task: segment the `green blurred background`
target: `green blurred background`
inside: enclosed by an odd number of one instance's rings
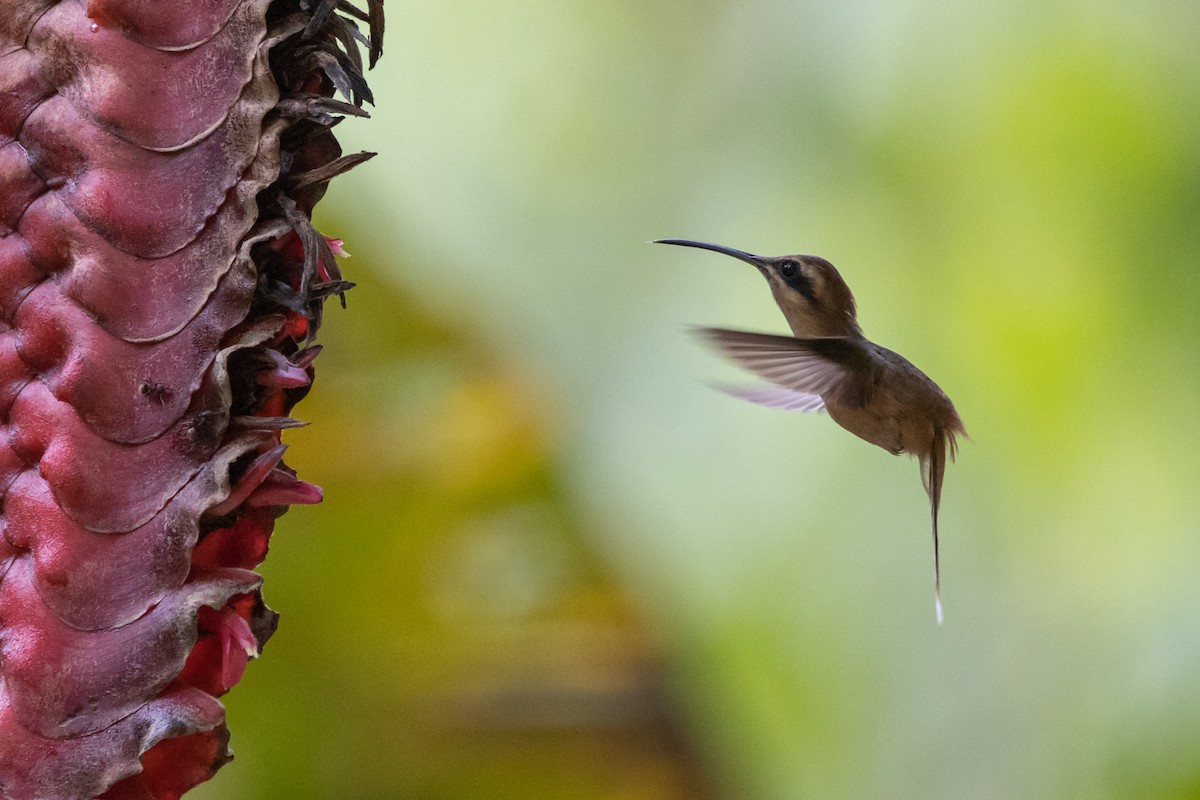
[[[960,4],[899,0],[613,0],[389,3],[388,53],[374,75],[375,119],[343,125],[344,146],[381,155],[333,185],[317,224],[347,242],[350,311],[329,310],[316,390],[297,411],[314,425],[290,435],[289,463],[326,489],[326,502],[282,519],[265,569],[267,600],[284,615],[279,632],[227,701],[237,758],[197,798],[596,798],[1200,798],[1200,454],[1197,419],[1200,408],[1200,3],[1108,0]],[[942,555],[946,625],[934,625],[928,509],[914,461],[893,458],[820,418],[743,405],[703,385],[739,376],[685,333],[693,323],[785,331],[764,283],[746,265],[711,254],[646,244],[662,236],[700,238],[767,254],[813,252],[834,260],[856,293],[866,334],[914,360],[953,397],[970,433],[945,483]]]

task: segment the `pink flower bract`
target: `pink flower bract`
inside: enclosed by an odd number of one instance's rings
[[[0,795],[10,799],[177,798],[230,759],[220,696],[237,682],[276,626],[253,569],[265,556],[274,521],[291,504],[320,502],[321,492],[284,465],[281,431],[296,424],[289,411],[309,389],[318,348],[311,345],[325,298],[346,292],[329,240],[311,228],[311,211],[330,179],[371,155],[343,156],[329,128],[369,99],[355,29],[364,26],[372,65],[381,52],[382,1],[370,0],[365,10],[330,0],[5,0],[0,9],[0,487],[3,497],[0,546]]]

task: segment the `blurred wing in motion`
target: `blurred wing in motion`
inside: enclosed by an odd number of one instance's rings
[[[778,386],[797,394],[814,395],[850,408],[861,408],[868,400],[875,373],[870,354],[860,343],[850,339],[837,337],[803,338],[715,328],[699,328],[698,334],[741,367]],[[759,401],[746,396],[754,403]]]
[[[796,391],[783,386],[764,384],[749,386],[733,386],[716,384],[714,388],[736,398],[762,406],[779,410],[821,413],[825,412],[825,405],[820,395]]]

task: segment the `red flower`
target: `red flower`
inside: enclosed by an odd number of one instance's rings
[[[319,348],[310,345],[326,298],[347,291],[334,258],[342,243],[319,235],[308,220],[328,181],[371,155],[342,156],[329,128],[370,98],[355,40],[355,18],[368,24],[371,65],[380,54],[383,0],[369,0],[366,13],[337,0],[6,0],[0,6],[0,484],[4,537],[0,541],[0,793],[6,798],[176,798],[230,759],[220,695],[236,684],[274,629],[277,615],[264,604],[254,567],[264,558],[274,520],[291,504],[320,502],[321,490],[299,479],[282,461],[281,431],[293,425],[290,409],[308,390]]]

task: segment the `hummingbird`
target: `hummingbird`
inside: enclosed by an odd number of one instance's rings
[[[919,459],[922,481],[931,505],[935,576],[935,607],[938,624],[942,623],[938,534],[938,516],[947,457],[954,460],[957,435],[967,435],[952,401],[935,382],[902,356],[867,339],[859,326],[854,295],[836,268],[827,259],[812,255],[760,256],[721,245],[682,239],[659,239],[658,243],[705,249],[733,257],[752,265],[762,274],[794,335],[787,336],[717,328],[699,328],[699,335],[740,366],[768,382],[757,386],[727,389],[731,395],[768,407],[806,412],[824,412],[849,432],[896,455],[907,453]]]

